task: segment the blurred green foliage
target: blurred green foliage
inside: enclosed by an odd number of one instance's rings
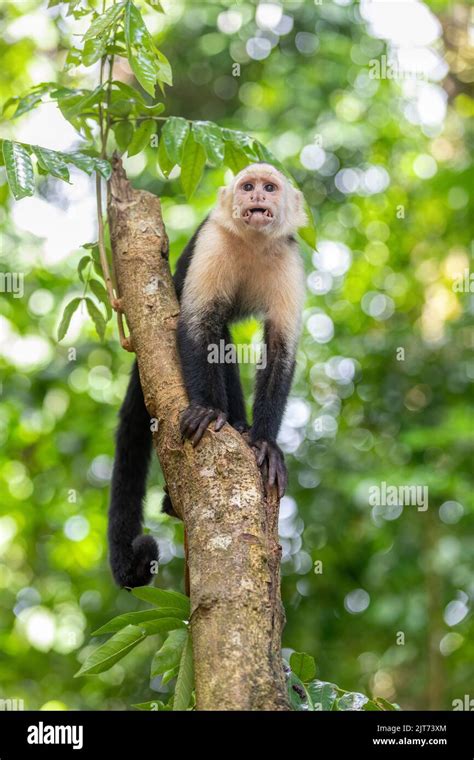
[[[173,66],[174,88],[166,88],[166,114],[209,120],[251,134],[266,144],[294,175],[312,206],[318,233],[318,251],[303,247],[308,276],[308,293],[295,382],[281,436],[290,469],[290,487],[281,507],[282,589],[287,618],[283,646],[315,655],[318,678],[411,708],[447,708],[473,688],[474,627],[469,611],[473,596],[472,385],[472,217],[472,63],[459,20],[463,5],[441,1],[429,3],[442,22],[432,44],[451,69],[436,79],[372,79],[369,66],[390,52],[361,6],[349,2],[287,2],[278,35],[255,21],[256,2],[165,2],[163,16],[139,1],[149,28]],[[149,663],[160,637],[151,637],[109,671],[89,680],[72,677],[101,638],[90,643],[90,634],[115,615],[144,608],[136,598],[114,588],[106,561],[106,516],[116,414],[125,390],[131,358],[120,349],[112,323],[100,344],[87,317],[78,315],[63,346],[55,341],[63,305],[81,290],[75,271],[86,243],[95,242],[93,184],[72,170],[70,186],[43,178],[37,197],[14,204],[0,168],[0,271],[23,274],[24,293],[4,286],[0,306],[1,425],[0,606],[0,698],[24,699],[26,708],[115,709],[166,697],[168,685],[149,677]],[[96,68],[62,70],[72,35],[85,29],[58,6],[48,9],[39,0],[13,0],[0,6],[4,37],[0,44],[0,98],[2,102],[45,80],[77,86],[96,86]],[[194,228],[211,207],[227,172],[208,168],[191,204],[184,199],[177,179],[165,180],[157,167],[156,150],[149,148],[124,163],[135,184],[161,196],[174,262]],[[182,591],[182,526],[159,512],[164,483],[155,462],[147,496],[147,527],[158,537],[162,559],[157,585]],[[2,125],[1,136],[65,149],[66,121],[52,115],[54,104]],[[429,508],[372,506],[369,490],[382,484],[428,487]],[[252,321],[235,329],[237,340],[254,340],[259,327]],[[133,84],[132,72],[118,62],[117,77]],[[250,407],[252,367],[242,367]]]

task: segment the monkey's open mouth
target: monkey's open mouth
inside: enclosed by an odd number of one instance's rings
[[[244,221],[248,224],[254,224],[258,225],[262,224],[266,224],[273,219],[273,215],[269,208],[262,206],[255,206],[247,208],[244,212],[243,217]]]

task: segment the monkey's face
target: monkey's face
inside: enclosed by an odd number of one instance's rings
[[[263,173],[251,172],[239,177],[234,189],[233,200],[233,217],[239,219],[248,227],[258,230],[264,230],[275,225],[279,220],[283,189],[281,181],[275,174],[268,172]]]
[[[290,235],[306,224],[307,218],[304,210],[302,193],[294,187],[280,171],[270,164],[256,163],[248,166],[237,175],[231,185],[220,189],[219,200],[213,212],[213,218],[219,221],[225,227],[244,238],[260,232],[270,238],[276,238]]]

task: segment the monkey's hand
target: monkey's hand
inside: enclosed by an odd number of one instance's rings
[[[279,499],[284,495],[288,480],[288,476],[283,453],[276,443],[270,440],[259,439],[251,442],[251,446],[256,456],[257,464],[261,470],[263,478],[265,479],[269,486],[277,485]]]
[[[190,406],[185,410],[181,416],[180,425],[180,430],[183,437],[191,440],[193,447],[198,444],[211,421],[216,420],[214,428],[216,433],[223,427],[227,420],[227,415],[223,412],[211,407],[207,407],[196,404],[190,404]]]

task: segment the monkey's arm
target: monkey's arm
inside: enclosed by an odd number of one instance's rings
[[[251,444],[256,452],[258,465],[263,467],[270,485],[277,483],[279,495],[283,496],[287,483],[287,473],[282,452],[276,444],[276,440],[284,412],[294,372],[295,362],[294,352],[290,349],[286,340],[269,322],[265,324],[265,342],[267,349],[267,359],[265,367],[257,371],[256,390],[253,411],[253,422],[251,430]]]
[[[223,366],[221,362],[214,363],[208,362],[210,344],[218,345],[223,335],[223,326],[225,322],[224,305],[215,304],[212,309],[200,317],[198,322],[188,315],[183,308],[178,323],[177,340],[182,372],[190,404],[181,419],[181,431],[184,437],[191,439],[194,446],[200,441],[208,425],[212,420],[216,420],[215,431],[221,430],[227,419],[227,398]]]

